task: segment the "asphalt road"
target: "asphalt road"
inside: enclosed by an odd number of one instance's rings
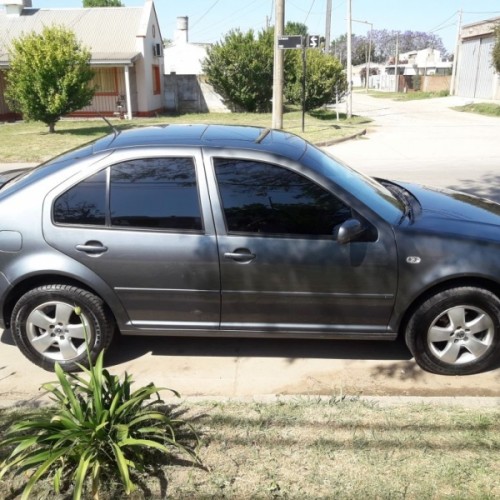
[[[160,386],[176,388],[184,396],[256,397],[273,394],[338,396],[345,395],[437,396],[500,396],[500,368],[482,374],[466,377],[444,377],[425,373],[416,366],[402,342],[322,341],[227,339],[137,338],[117,338],[106,359],[108,366],[114,373],[130,372],[141,385],[153,381]],[[462,99],[448,98],[399,103],[355,94],[353,112],[372,118],[366,138],[343,143],[327,148],[338,158],[371,175],[449,187],[487,196],[500,201],[500,119],[483,117],[449,110],[449,106],[465,103]],[[42,382],[54,380],[54,375],[36,367],[23,358],[14,346],[9,331],[0,335],[0,404],[38,400],[44,397],[39,387]]]

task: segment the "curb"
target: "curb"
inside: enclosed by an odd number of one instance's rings
[[[325,147],[333,145],[344,142],[349,140],[356,139],[367,134],[367,129],[363,129],[363,130],[354,134],[347,136],[343,137],[315,143],[314,144],[319,147]]]

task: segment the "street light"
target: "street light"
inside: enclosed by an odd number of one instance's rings
[[[366,86],[366,92],[368,92],[369,86],[369,79],[371,51],[371,40],[373,27],[373,23],[372,23],[365,21],[358,20],[352,19],[352,22],[355,22],[369,25],[370,27],[369,33],[368,36],[368,51],[366,67],[366,76],[365,74],[366,80],[365,84]]]

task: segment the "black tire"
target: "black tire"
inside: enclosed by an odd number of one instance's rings
[[[406,343],[419,366],[429,372],[445,375],[469,375],[485,371],[493,367],[500,354],[500,300],[496,295],[484,289],[473,287],[458,287],[437,293],[421,304],[411,317],[407,327],[405,337]]]
[[[70,285],[53,284],[38,287],[24,294],[15,305],[11,318],[11,330],[16,345],[28,359],[44,369],[52,371],[57,361],[65,372],[80,370],[79,365],[88,366],[88,357],[85,341],[87,337],[91,359],[95,360],[99,352],[108,347],[112,339],[114,328],[113,322],[107,312],[101,299],[89,292]],[[76,306],[80,308],[81,314],[77,315],[75,311]]]

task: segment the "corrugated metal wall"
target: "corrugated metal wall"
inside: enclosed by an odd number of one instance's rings
[[[493,82],[495,73],[492,64],[491,53],[494,43],[494,37],[478,39],[464,41],[461,46],[460,53],[457,95],[467,97],[493,99]]]
[[[481,38],[478,72],[478,76],[476,88],[476,93],[475,97],[489,99],[493,99],[493,81],[495,73],[492,63],[492,52],[495,40],[492,36],[491,38]]]

